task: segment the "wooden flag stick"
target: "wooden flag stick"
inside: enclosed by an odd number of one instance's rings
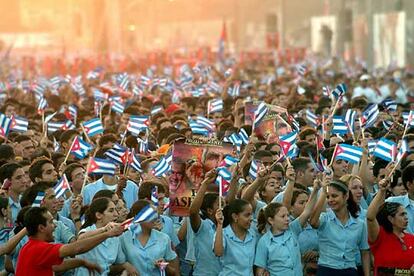
[[[338,144],[336,144],[334,149],[333,154],[331,158],[330,162],[328,166],[331,167],[335,158],[335,155],[337,150]]]
[[[71,145],[67,153],[66,154],[65,158],[63,162],[63,164],[66,164],[67,160],[68,159],[72,149],[75,141],[76,140],[76,136],[73,140]]]
[[[85,130],[84,125],[83,127],[82,122],[80,125],[83,133],[84,133],[85,136],[87,141],[91,144],[92,143],[90,139]]]

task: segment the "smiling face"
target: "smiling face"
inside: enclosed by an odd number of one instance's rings
[[[348,162],[344,160],[338,159],[334,161],[332,166],[334,175],[334,179],[337,178],[339,178],[348,173]]]
[[[329,185],[327,191],[327,200],[328,206],[335,212],[339,212],[342,208],[346,208],[346,206],[348,198],[348,194],[344,194],[343,192],[339,190],[335,187],[331,185]]]
[[[354,203],[360,204],[363,194],[363,186],[362,182],[358,179],[354,179],[349,183],[348,187],[352,195],[353,199],[356,202]]]

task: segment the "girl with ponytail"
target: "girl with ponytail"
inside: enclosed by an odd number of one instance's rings
[[[326,176],[323,184],[323,188],[316,206],[311,218],[310,222],[313,227],[318,229],[319,245],[319,255],[317,275],[358,275],[357,269],[356,258],[357,251],[361,251],[363,272],[364,275],[369,275],[370,270],[369,255],[369,248],[367,240],[367,227],[363,220],[358,219],[359,212],[359,208],[349,190],[347,183],[339,180],[330,181],[330,176]],[[321,213],[327,200],[329,208],[325,212]]]
[[[288,209],[283,204],[272,202],[260,211],[258,218],[258,231],[265,234],[260,239],[257,246],[254,265],[257,266],[256,276],[263,275],[266,271],[271,275],[302,275],[301,255],[298,240],[298,236],[303,230],[307,223],[316,202],[317,193],[320,187],[320,181],[316,178],[312,192],[303,212],[297,218],[290,222]]]

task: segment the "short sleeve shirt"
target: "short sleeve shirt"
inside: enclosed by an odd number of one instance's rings
[[[52,266],[61,264],[63,261],[59,254],[59,250],[64,244],[55,244],[29,238],[29,241],[25,245],[20,252],[18,259],[16,271],[15,275],[18,276],[37,275],[48,276],[52,276],[53,274]]]

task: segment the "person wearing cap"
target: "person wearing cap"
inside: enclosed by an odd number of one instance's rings
[[[382,99],[380,92],[376,92],[374,89],[369,86],[369,81],[371,78],[368,74],[363,74],[360,78],[360,85],[354,88],[352,98],[363,96],[365,96],[367,99],[369,103],[380,103]]]

